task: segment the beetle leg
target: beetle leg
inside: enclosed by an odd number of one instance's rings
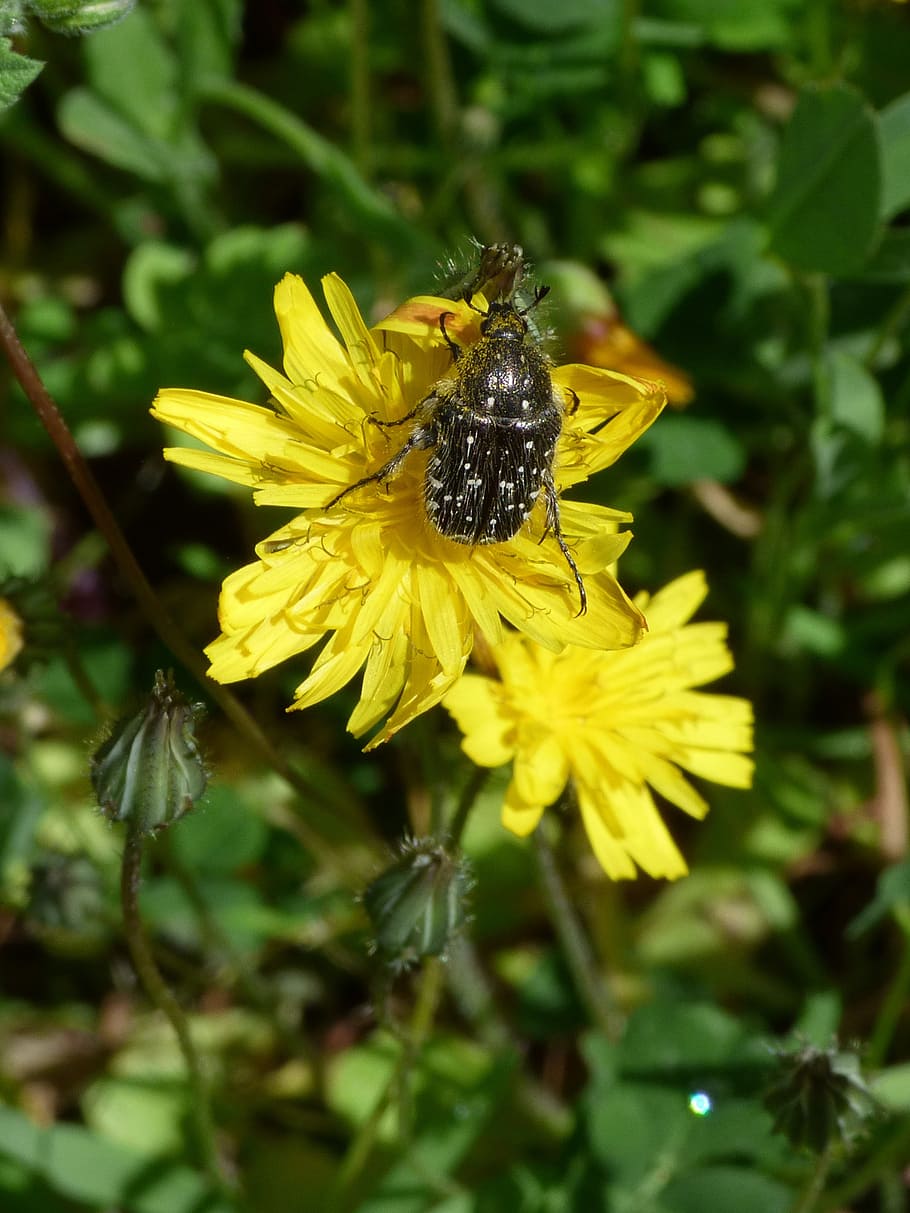
[[[439,318],[439,325],[441,333],[452,354],[454,362],[457,362],[461,354],[461,349],[448,334],[445,326],[446,317],[456,315],[452,312],[443,312]]]
[[[370,416],[369,421],[373,424],[382,429],[394,428],[406,423],[414,418],[425,402],[423,400],[405,415],[399,419],[387,421],[380,420],[375,417]]]
[[[583,616],[587,610],[587,597],[583,579],[561,532],[558,498],[551,474],[544,478],[544,487],[547,523],[543,538],[548,532],[552,532],[563,555],[571,571],[579,592],[580,608],[575,617]]]
[[[369,484],[390,481],[398,474],[407,458],[415,450],[426,449],[434,445],[436,440],[435,433],[431,425],[427,427],[417,425],[404,444],[397,453],[375,472],[346,487],[327,504],[325,508],[330,509],[352,492]]]

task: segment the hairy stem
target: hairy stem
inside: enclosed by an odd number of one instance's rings
[[[596,961],[582,925],[575,912],[559,871],[554,853],[544,834],[544,826],[539,826],[533,835],[542,888],[552,922],[561,943],[566,961],[578,994],[592,1022],[611,1040],[617,1039],[622,1027],[622,1019],[598,973]]]
[[[186,1016],[161,974],[154,959],[141,917],[138,900],[143,846],[142,823],[128,821],[121,869],[121,898],[125,936],[137,975],[150,1000],[169,1020],[174,1030],[186,1065],[196,1137],[201,1164],[213,1180],[223,1187],[224,1179],[218,1166],[209,1100],[199,1058],[192,1040]]]

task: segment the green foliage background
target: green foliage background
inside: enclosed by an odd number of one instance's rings
[[[439,262],[469,252],[469,238],[518,240],[536,263],[579,262],[605,279],[628,325],[692,377],[697,395],[687,411],[669,412],[594,490],[637,517],[623,584],[654,589],[685,569],[705,567],[712,589],[705,617],[728,619],[738,669],[724,687],[756,704],[758,774],[751,794],[708,789],[713,811],[703,825],[672,821],[693,873],[678,885],[604,883],[572,821],[560,823],[559,859],[625,1026],[615,1041],[590,1028],[547,919],[529,847],[500,830],[496,778],[475,807],[465,844],[476,876],[469,950],[452,957],[441,1006],[421,1048],[408,1039],[419,974],[388,981],[371,955],[351,873],[380,870],[394,841],[454,804],[466,775],[450,726],[435,714],[368,758],[344,732],[350,696],[288,719],[282,711],[301,669],[273,671],[240,694],[312,791],[299,798],[213,712],[203,734],[215,778],[205,804],[151,854],[141,896],[163,970],[188,1009],[211,1075],[219,1144],[238,1191],[215,1191],[194,1163],[182,1064],[169,1030],[133,983],[116,904],[121,838],[93,812],[86,759],[110,716],[130,709],[170,658],[129,596],[21,391],[4,378],[0,556],[10,574],[51,578],[70,636],[3,676],[0,808],[0,1206],[5,1212],[365,1209],[368,1213],[607,1210],[611,1213],[907,1209],[905,1160],[910,1151],[910,876],[906,782],[910,587],[910,5],[870,0],[397,0],[242,4],[240,0],[148,0],[115,25],[72,40],[55,31],[51,4],[24,6],[0,51],[1,99],[24,95],[0,117],[3,301],[158,591],[200,648],[214,635],[218,584],[278,518],[230,487],[164,467],[148,404],[160,385],[262,398],[241,351],[279,359],[270,290],[284,272],[343,274],[370,317],[433,285]],[[777,1049],[798,1037],[824,1048],[836,1037],[858,1050],[879,1108],[860,1136],[817,1159],[776,1135],[761,1099]],[[701,1089],[714,1109],[699,1119],[687,1100]],[[413,1044],[405,1085],[388,1082]]]

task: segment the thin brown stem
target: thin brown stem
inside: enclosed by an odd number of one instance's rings
[[[0,343],[6,354],[15,376],[51,438],[75,486],[149,623],[172,653],[184,665],[254,749],[307,801],[307,821],[299,821],[298,831],[308,848],[346,883],[357,884],[362,876],[354,863],[339,857],[334,846],[326,841],[319,831],[338,825],[339,804],[320,805],[323,798],[318,787],[294,769],[236,697],[224,687],[208,678],[201,653],[188,641],[147,580],[84,457],[79,450],[64,419],[20,341],[14,325],[0,305]],[[352,834],[365,828],[363,821],[350,822]]]

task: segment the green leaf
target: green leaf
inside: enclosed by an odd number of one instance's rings
[[[0,36],[0,111],[13,105],[27,86],[36,78],[44,66],[43,62],[31,59],[14,51],[8,38]]]
[[[910,1114],[910,1062],[888,1067],[869,1083],[874,1096],[888,1109],[899,1114]]]
[[[235,1213],[232,1205],[212,1192],[202,1178],[185,1166],[119,1146],[75,1125],[61,1124],[46,1128],[39,1127],[11,1108],[0,1106],[0,1154],[15,1159],[46,1181],[54,1191],[93,1208],[119,1206],[127,1213]]]
[[[596,25],[602,28],[604,24],[616,21],[620,10],[617,0],[563,0],[558,4],[553,4],[551,0],[495,0],[495,6],[506,18],[546,34],[557,34],[563,31],[575,30]]]
[[[682,486],[703,479],[712,479],[725,483],[735,482],[742,473],[746,460],[745,450],[737,438],[718,421],[679,414],[667,414],[639,441],[640,448],[649,452],[651,459],[651,474],[658,484],[666,486]]]
[[[852,354],[839,350],[833,352],[829,351],[826,360],[830,399],[831,421],[870,444],[880,443],[884,432],[885,418],[885,404],[878,382]]]
[[[33,854],[35,836],[45,805],[35,790],[23,782],[10,759],[0,754],[0,803],[4,807],[0,819],[0,892],[5,903],[15,903],[23,894],[26,871]]]
[[[893,912],[910,918],[910,859],[885,869],[879,877],[874,897],[866,906],[849,924],[846,931],[848,938],[856,939]]]
[[[256,811],[230,787],[215,787],[208,792],[202,805],[182,821],[179,829],[171,832],[171,845],[185,866],[197,872],[230,873],[243,866],[256,863],[261,857],[268,838],[268,828]]]
[[[882,154],[882,189],[880,207],[880,216],[887,220],[910,205],[910,92],[892,101],[880,114],[878,121]]]
[[[151,14],[144,6],[132,12],[128,18],[113,28],[101,32],[85,42],[86,67],[89,80],[95,92],[115,111],[128,120],[131,126],[151,137],[168,140],[173,134],[178,111],[178,64],[175,56],[161,35]]]
[[[734,1210],[738,1213],[784,1213],[793,1206],[793,1193],[791,1188],[746,1168],[731,1166],[713,1166],[702,1168],[671,1180],[664,1193],[665,1204],[676,1213],[704,1213],[705,1209]]]
[[[77,146],[98,156],[105,161],[119,168],[125,169],[148,181],[159,182],[168,179],[169,169],[166,154],[166,146],[139,131],[124,117],[109,106],[106,101],[86,89],[77,88],[69,91],[61,100],[58,111],[58,121],[64,136]]]
[[[867,259],[880,233],[881,159],[875,117],[858,92],[844,85],[807,88],[801,95],[783,137],[778,164],[777,182],[769,207],[772,250],[793,265],[805,270],[844,275],[859,269]]]
[[[721,48],[733,51],[755,51],[785,46],[790,36],[790,22],[799,7],[793,0],[657,0],[649,6],[649,17],[656,17],[697,28],[703,40]]]

